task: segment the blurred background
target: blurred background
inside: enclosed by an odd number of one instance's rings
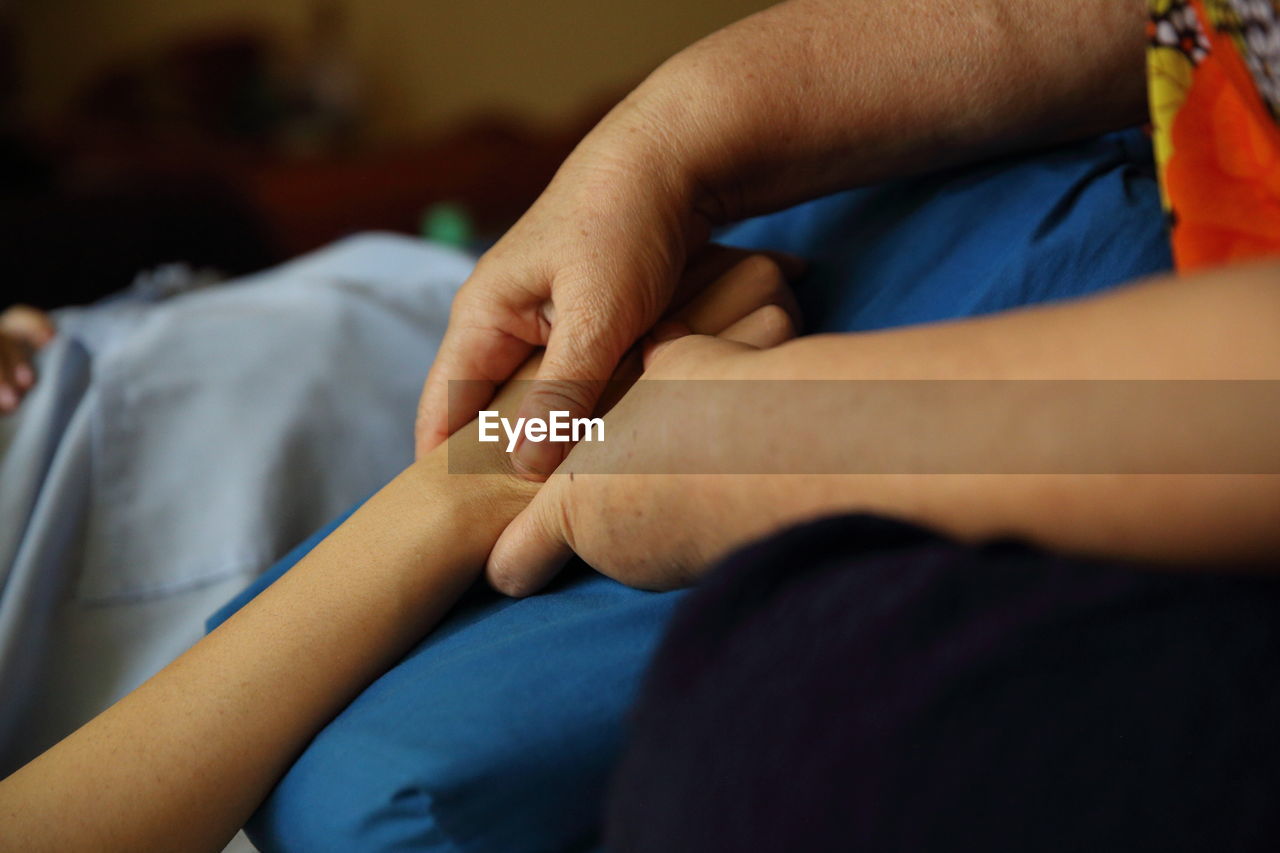
[[[0,261],[3,265],[2,303],[22,301],[47,307],[87,301],[126,284],[142,269],[179,261],[236,275],[259,269],[359,230],[388,229],[476,247],[498,236],[533,200],[573,145],[619,98],[667,56],[730,21],[771,4],[762,0],[471,0],[462,4],[430,0],[0,0]]]

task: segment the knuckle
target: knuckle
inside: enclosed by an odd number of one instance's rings
[[[469,281],[455,294],[449,308],[449,326],[453,327],[464,322],[470,317],[475,315],[479,309],[479,298]],[[452,342],[447,334],[441,346],[450,346]]]
[[[513,302],[526,296],[527,289],[519,286],[519,280],[509,276],[504,268],[482,257],[468,278],[457,291],[451,305],[451,318],[485,316],[504,309]]]
[[[566,303],[559,309],[566,313],[566,318],[582,327],[595,327],[599,329],[596,336],[609,341],[611,333],[625,335],[627,330],[645,328],[664,308],[675,286],[670,262],[641,255],[637,257],[620,257],[607,261],[600,259],[564,267],[557,272],[551,285],[552,292]]]
[[[775,304],[768,304],[759,309],[759,321],[762,332],[770,341],[782,342],[795,336],[795,326],[791,315],[782,306]]]
[[[551,379],[539,379],[528,395],[533,399],[535,404],[548,410],[566,410],[578,415],[588,414],[594,407],[600,384],[594,381]]]
[[[660,372],[691,359],[703,346],[705,338],[699,335],[689,335],[666,342],[656,348],[646,372]]]
[[[750,255],[739,263],[738,267],[744,277],[763,290],[766,291],[782,287],[785,281],[782,269],[778,262],[769,255],[757,253]]]
[[[542,370],[548,374],[580,380],[603,380],[608,378],[627,347],[639,336],[638,332],[632,337],[622,329],[620,324],[600,316],[593,319],[584,318],[582,310],[578,308],[560,312],[553,328]]]
[[[599,284],[616,278],[607,274],[590,275],[575,273],[568,277],[556,279],[552,292],[557,311],[558,323],[564,330],[572,330],[576,337],[581,337],[585,346],[606,345],[615,337],[620,326],[630,325],[637,320],[639,291],[633,299],[631,289]]]

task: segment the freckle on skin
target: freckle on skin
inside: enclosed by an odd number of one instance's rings
[[[574,472],[570,472],[569,474],[569,478],[570,482],[574,482]]]

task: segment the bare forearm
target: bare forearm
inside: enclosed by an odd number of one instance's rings
[[[276,584],[139,689],[0,784],[0,850],[218,850],[236,832],[314,732],[433,625],[476,577],[489,547],[519,504],[495,500],[482,488],[488,477],[450,478],[438,453],[396,478]]]
[[[683,51],[654,73],[599,130],[614,148],[636,147],[620,138],[629,135],[648,142],[664,160],[676,159],[693,184],[697,204],[713,223],[744,217],[859,184],[985,157],[1002,151],[1083,136],[1141,122],[1144,115],[1143,0],[1087,0],[1063,4],[1052,0],[792,0],[736,23]]]
[[[859,334],[815,336],[796,340],[763,355],[765,376],[846,379],[1222,379],[1280,380],[1280,263],[1272,262],[1227,268],[1192,277],[1162,276],[1094,297],[963,320]]]
[[[911,518],[968,538],[1010,534],[1070,550],[1173,561],[1256,558],[1280,551],[1280,453],[1273,440],[1278,417],[1275,380],[1280,380],[1280,269],[1274,265],[1225,271],[1192,280],[1155,283],[1076,303],[969,321],[880,333],[800,339],[757,357],[753,378],[852,380],[843,413],[778,409],[754,419],[759,433],[807,435],[806,442],[769,445],[775,471],[825,469],[843,476],[765,476],[754,491],[739,487],[725,495],[727,517],[749,519],[750,534],[827,512],[866,510]],[[1126,394],[1141,383],[1041,383],[1037,380],[1267,380],[1249,391],[1227,382],[1181,383],[1151,405],[1130,405]],[[901,383],[860,380],[1026,380],[932,396]],[[939,470],[958,469],[946,475],[919,470],[922,456]],[[1176,403],[1163,418],[1162,398]],[[871,465],[849,457],[869,453]]]

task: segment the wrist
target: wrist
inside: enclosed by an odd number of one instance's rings
[[[467,539],[485,542],[485,554],[497,535],[533,497],[539,486],[518,476],[508,455],[491,445],[479,443],[473,426],[469,425],[443,444],[418,459],[400,475],[413,495],[413,500],[422,516],[438,520],[453,532],[464,533]],[[450,452],[462,455],[450,462]]]
[[[691,86],[676,60],[671,60],[655,71],[614,108],[583,141],[579,150],[589,154],[586,160],[612,162],[632,176],[631,184],[643,192],[645,207],[666,211],[687,245],[694,246],[706,242],[713,228],[725,223],[719,213],[719,194],[706,181],[705,156],[718,129],[703,119],[697,103],[705,93]]]

